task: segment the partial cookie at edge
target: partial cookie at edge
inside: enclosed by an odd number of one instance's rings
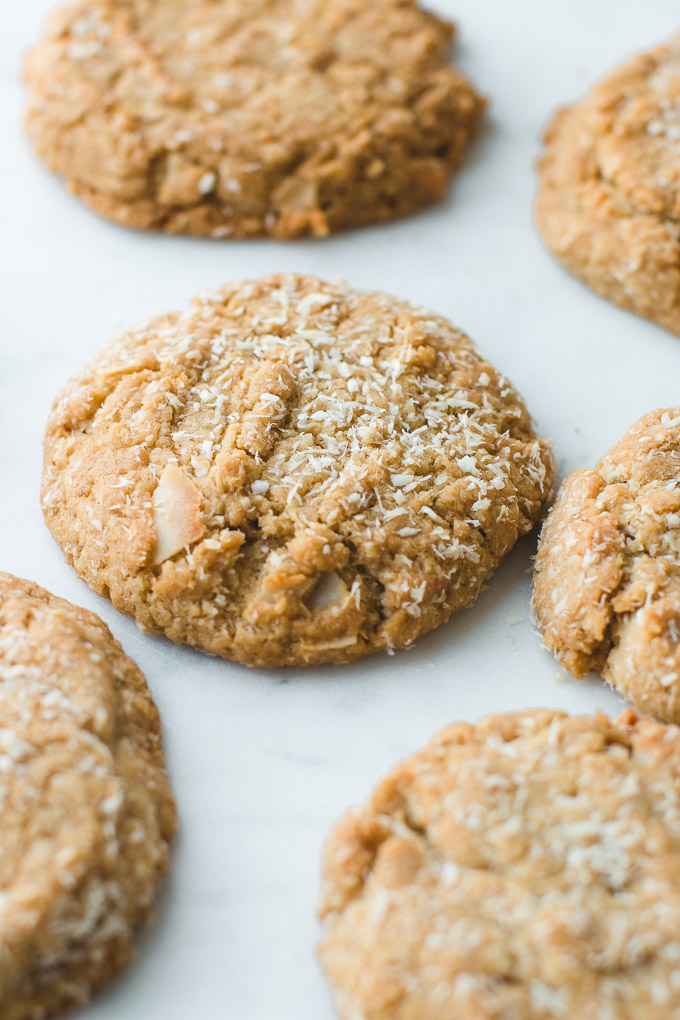
[[[598,672],[639,710],[667,721],[680,721],[680,407],[652,412],[638,421],[592,470],[581,469],[568,476],[545,523],[536,557],[533,602],[545,644],[572,673],[581,679],[590,669]]]
[[[680,163],[678,148],[680,132],[680,36],[667,44],[632,58],[607,77],[581,102],[558,113],[545,135],[546,148],[539,164],[539,184],[536,208],[537,224],[549,249],[569,269],[602,296],[680,335]]]
[[[163,762],[158,714],[143,677],[98,617],[54,596],[34,584],[0,572],[0,759],[2,763],[1,803],[3,827],[0,867],[2,958],[0,962],[0,1011],[4,1020],[38,1020],[81,1004],[128,962],[135,928],[146,918],[168,862],[168,846],[175,828],[175,808]]]
[[[475,725],[459,723],[441,732],[425,749],[396,767],[379,785],[365,806],[348,814],[334,829],[325,848],[320,912],[325,930],[318,953],[342,1020],[430,1020],[577,1017],[581,1020],[666,1020],[680,1010],[677,964],[680,952],[680,730],[626,713],[613,725],[605,716],[571,717],[559,712],[539,710],[492,716]]]

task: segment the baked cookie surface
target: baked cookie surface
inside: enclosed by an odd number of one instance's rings
[[[66,178],[69,188],[102,215],[129,226],[220,237],[324,235],[347,226],[397,218],[443,195],[486,106],[471,84],[446,61],[454,26],[421,8],[412,0],[172,0],[86,0],[55,13],[26,65],[29,90],[27,132],[48,168]]]
[[[633,58],[607,77],[580,103],[559,112],[545,136],[546,149],[539,165],[539,187],[536,210],[538,226],[550,250],[572,271],[602,296],[680,335],[680,37],[667,44]]]
[[[543,529],[535,565],[533,603],[546,646],[556,654],[561,663],[580,679],[593,669],[641,711],[667,721],[680,721],[680,407],[654,411],[638,421],[592,470],[579,469],[565,479]]]
[[[605,716],[578,717],[542,710],[492,716],[475,725],[456,724],[443,731],[421,752],[395,768],[377,788],[365,807],[347,815],[333,831],[325,850],[321,910],[325,931],[319,952],[342,1020],[545,1020],[568,1016],[584,1020],[667,1020],[680,1014],[678,971],[680,918],[680,730],[626,713],[613,725]]]
[[[188,311],[160,317],[124,335],[66,387],[52,411],[46,434],[43,505],[47,525],[82,578],[144,627],[250,665],[275,666],[347,661],[376,650],[407,645],[471,601],[501,558],[536,521],[552,488],[554,469],[550,444],[537,438],[519,394],[478,353],[468,338],[444,319],[382,294],[364,294],[306,276],[272,276],[198,296]]]
[[[80,1004],[124,966],[130,955],[134,928],[145,919],[168,860],[168,845],[175,829],[175,809],[163,762],[158,714],[142,675],[98,617],[52,595],[33,583],[0,573],[0,809],[2,813],[2,839],[0,843],[0,1013],[4,1020],[37,1020]]]

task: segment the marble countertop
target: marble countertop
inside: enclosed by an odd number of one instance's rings
[[[18,78],[22,51],[31,43],[52,0],[23,0],[0,10],[0,110],[3,143],[2,282],[0,320],[0,568],[27,577],[100,614],[145,672],[162,714],[169,767],[178,802],[181,826],[168,885],[129,970],[80,1014],[84,1020],[210,1018],[241,1020],[332,1020],[332,1007],[314,956],[320,849],[330,826],[346,807],[363,799],[385,770],[447,723],[499,710],[539,706],[616,712],[622,703],[598,681],[575,682],[542,649],[529,617],[530,571],[535,535],[517,545],[475,604],[405,653],[374,656],[344,668],[250,671],[144,635],[78,580],[43,525],[38,501],[42,433],[50,403],[59,387],[116,332],[142,317],[183,306],[191,294],[230,279],[290,270],[344,277],[357,287],[381,289],[432,307],[465,329],[522,392],[542,434],[553,436],[561,474],[595,461],[642,412],[678,402],[680,340],[601,301],[563,271],[544,251],[532,225],[531,210],[537,138],[555,106],[574,99],[623,55],[669,36],[678,26],[674,0],[551,0],[440,0],[435,6],[462,26],[457,61],[492,101],[485,131],[456,179],[446,202],[406,221],[311,243],[213,242],[138,234],[107,224],[79,204],[33,160],[19,130],[23,96]]]

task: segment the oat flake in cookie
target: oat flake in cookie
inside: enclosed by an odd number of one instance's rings
[[[680,730],[625,712],[614,725],[603,715],[589,718],[542,710],[492,716],[475,725],[461,723],[444,730],[424,750],[397,767],[376,789],[366,806],[342,819],[326,846],[321,908],[325,932],[319,952],[342,1020],[670,1020],[680,1015]]]
[[[667,721],[680,722],[680,407],[654,411],[638,421],[592,470],[580,469],[567,476],[543,530],[535,566],[534,605],[546,645],[573,674],[582,679],[590,669],[598,672],[639,710]]]
[[[680,36],[668,44],[632,58],[607,77],[580,103],[559,112],[546,134],[546,151],[540,163],[536,221],[550,250],[573,272],[604,297],[680,335]]]
[[[220,237],[324,235],[339,228],[400,217],[443,195],[487,104],[447,59],[454,26],[406,0],[83,0],[55,13],[26,65],[29,90],[27,132],[48,167],[65,178],[71,190],[104,216],[129,226]]]
[[[168,845],[175,829],[175,808],[164,767],[158,714],[142,675],[99,618],[28,582],[4,573],[0,574],[0,812],[3,823],[0,850],[0,1014],[4,1020],[38,1020],[80,1004],[124,966],[130,955],[134,928],[145,919],[168,861]]]
[[[47,524],[81,577],[144,627],[247,664],[271,666],[347,661],[376,650],[407,645],[471,601],[504,554],[535,524],[554,481],[550,445],[536,436],[519,394],[481,357],[467,337],[442,318],[381,294],[366,294],[301,276],[272,276],[199,296],[187,311],[155,318],[122,336],[64,389],[53,410],[46,433],[43,506]]]

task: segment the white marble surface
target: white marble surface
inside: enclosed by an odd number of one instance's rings
[[[89,1020],[200,1018],[204,1020],[329,1020],[334,1015],[313,954],[320,846],[330,825],[347,806],[362,799],[384,770],[450,721],[500,710],[539,705],[616,711],[621,703],[599,683],[558,679],[556,662],[542,650],[528,618],[533,537],[519,544],[474,605],[405,654],[372,657],[349,667],[253,672],[143,635],[75,577],[42,523],[38,500],[42,430],[51,400],[60,385],[116,331],[142,316],[182,306],[193,292],[228,280],[281,269],[343,276],[359,287],[384,289],[447,313],[520,388],[543,433],[554,437],[561,473],[594,461],[643,411],[679,401],[680,340],[606,304],[564,273],[544,252],[531,224],[531,203],[537,138],[553,107],[574,98],[621,56],[665,37],[678,27],[675,0],[440,0],[437,7],[460,21],[459,64],[493,100],[486,130],[454,184],[447,202],[407,221],[317,242],[287,244],[210,242],[134,234],[99,220],[76,201],[32,159],[20,134],[21,88],[18,81],[21,53],[34,38],[51,0],[4,1],[0,11],[0,116],[2,120],[2,298],[0,314],[0,568],[34,579],[55,592],[100,613],[146,673],[163,716],[167,754],[182,821],[169,885],[129,971],[81,1014]]]

